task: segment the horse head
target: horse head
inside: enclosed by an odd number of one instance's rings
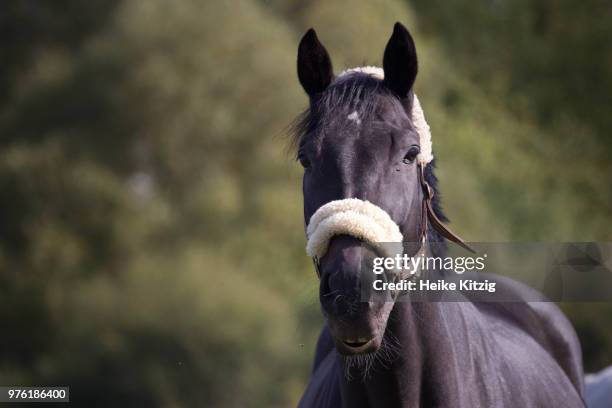
[[[304,168],[303,182],[304,216],[308,237],[308,254],[314,257],[320,278],[320,302],[337,349],[342,354],[349,355],[375,352],[381,345],[394,301],[373,295],[363,300],[361,290],[364,283],[362,266],[381,254],[381,249],[372,244],[384,242],[420,242],[423,236],[424,194],[421,171],[432,159],[429,131],[418,101],[412,90],[417,74],[417,56],[413,39],[404,26],[397,22],[384,52],[383,68],[367,67],[348,69],[335,77],[329,55],[312,28],[303,36],[298,49],[298,77],[310,100],[309,106],[297,124],[298,159]]]

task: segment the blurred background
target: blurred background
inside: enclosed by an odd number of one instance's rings
[[[316,278],[305,252],[301,194],[301,169],[288,149],[287,126],[308,103],[294,72],[297,43],[307,28],[314,26],[332,55],[336,71],[366,63],[379,65],[394,21],[402,21],[415,36],[421,64],[416,89],[431,126],[444,206],[454,229],[469,241],[612,241],[612,123],[610,91],[612,84],[612,5],[603,0],[456,0],[321,1],[271,0],[198,1],[60,0],[50,2],[15,0],[0,5],[0,383],[4,385],[70,385],[72,401],[96,405],[252,407],[293,407],[307,382],[320,323]],[[563,304],[582,340],[586,370],[595,371],[612,362],[612,308],[610,304]]]

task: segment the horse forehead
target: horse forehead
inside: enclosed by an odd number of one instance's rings
[[[405,110],[404,106],[399,103],[399,101],[384,101],[381,110],[381,119],[387,126],[397,132],[407,134],[413,134],[418,138],[416,128],[409,113]]]
[[[403,151],[411,145],[419,142],[419,135],[407,118],[397,118],[393,121],[389,120],[384,121],[379,119],[368,122],[363,121],[357,110],[346,114],[343,121],[338,121],[334,126],[327,128],[317,144],[317,149],[319,153],[331,159],[337,164],[341,163],[345,166],[353,167],[358,164],[357,168],[363,168],[364,165],[371,165],[388,159],[393,154],[393,150]]]
[[[396,101],[381,98],[376,105],[373,111],[369,112],[359,106],[349,109],[342,109],[342,112],[329,114],[335,119],[332,122],[340,129],[345,129],[350,133],[369,134],[384,131],[399,130],[404,129],[413,131],[414,127],[408,115],[400,104]]]
[[[347,114],[343,121],[338,121],[335,126],[328,128],[324,133],[321,139],[320,148],[321,152],[326,152],[337,154],[342,158],[355,158],[364,155],[370,155],[382,148],[386,148],[391,142],[390,136],[393,126],[383,122],[364,123],[361,116],[357,110]]]

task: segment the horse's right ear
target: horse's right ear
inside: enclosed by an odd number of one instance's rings
[[[315,31],[311,28],[306,33],[301,40],[298,48],[297,67],[299,81],[308,95],[312,97],[324,91],[332,81],[333,77],[333,71],[331,59],[326,49],[319,41]]]
[[[384,83],[401,98],[406,98],[415,81],[418,69],[416,50],[413,39],[407,29],[401,23],[397,22],[394,26],[393,33],[387,44],[383,57]]]

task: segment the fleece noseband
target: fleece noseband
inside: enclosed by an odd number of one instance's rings
[[[320,277],[319,261],[326,253],[331,239],[337,235],[350,235],[373,247],[380,253],[390,257],[403,253],[403,236],[398,225],[394,222],[386,211],[370,202],[354,198],[349,198],[330,202],[320,207],[313,215],[309,221],[306,232],[308,240],[306,250],[308,255],[313,258],[317,273]],[[420,239],[421,245],[416,254],[424,253],[427,237],[428,223],[441,235],[471,252],[476,252],[460,238],[446,227],[433,211],[432,203],[434,191],[424,178],[424,168],[433,158],[431,144],[431,136],[430,131],[417,97],[413,96],[412,121],[419,135],[421,148],[421,152],[417,158],[418,171],[420,183],[423,189],[423,195]],[[363,67],[346,70],[339,77],[354,72],[366,73],[382,80],[384,74],[382,69],[374,67]]]
[[[369,244],[379,247],[382,252],[386,252],[379,243],[402,243],[403,237],[398,225],[393,221],[386,211],[370,202],[354,198],[332,201],[319,208],[311,218],[307,230],[308,239],[307,248],[307,254],[318,260],[326,254],[330,239],[336,235],[349,235],[357,238]]]

